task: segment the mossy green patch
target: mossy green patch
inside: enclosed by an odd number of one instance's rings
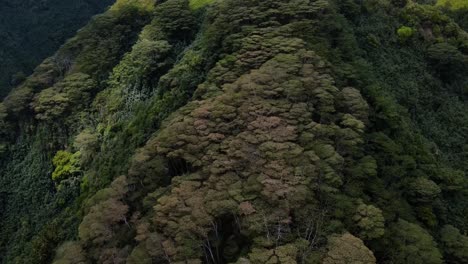
[[[464,0],[438,0],[437,5],[442,6],[447,6],[453,9],[459,9],[468,8],[468,1]]]
[[[190,8],[193,10],[195,10],[205,6],[215,1],[213,0],[190,0]]]

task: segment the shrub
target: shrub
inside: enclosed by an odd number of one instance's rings
[[[80,153],[78,152],[74,154],[66,151],[58,151],[53,159],[53,165],[55,166],[55,170],[52,174],[52,179],[57,182],[59,182],[72,176],[75,176],[81,173],[81,170],[79,166],[79,161]]]
[[[401,42],[405,42],[413,36],[415,31],[414,30],[413,28],[405,26],[401,26],[397,31],[397,34],[399,39]]]

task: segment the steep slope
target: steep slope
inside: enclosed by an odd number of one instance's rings
[[[468,263],[467,210],[466,152],[468,108],[466,101],[468,34],[454,21],[467,11],[461,7],[456,15],[443,7],[409,1],[255,0],[225,0],[203,1],[172,0],[153,2],[149,0],[118,0],[107,13],[95,18],[52,57],[46,60],[0,104],[1,157],[0,184],[1,219],[0,254],[2,263],[346,263]]]
[[[102,15],[97,16],[73,38],[66,43],[56,54],[37,67],[34,74],[12,92],[5,100],[1,107],[2,129],[1,193],[2,209],[0,255],[3,262],[32,263],[48,262],[55,243],[73,234],[73,226],[76,226],[76,210],[65,210],[76,196],[77,189],[70,188],[56,189],[50,175],[52,171],[52,158],[56,151],[67,145],[70,137],[89,122],[95,122],[85,116],[89,111],[88,106],[108,73],[118,62],[124,53],[129,50],[143,24],[147,22],[148,12],[141,8],[132,5],[119,8],[114,8]],[[32,236],[39,233],[39,239],[31,241]],[[62,232],[56,225],[64,226]],[[23,253],[30,257],[22,259]]]
[[[110,0],[89,0],[85,1],[55,0],[40,1],[20,0],[3,0],[0,6],[0,36],[2,40],[0,44],[0,65],[0,97],[2,98],[7,95],[11,87],[10,84],[15,85],[25,77],[24,73],[29,74],[35,66],[41,62],[44,58],[53,54],[64,41],[74,35],[78,29],[86,24],[90,17],[97,13],[100,13],[113,2]]]

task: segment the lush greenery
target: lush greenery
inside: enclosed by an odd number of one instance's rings
[[[53,0],[41,1],[19,0],[6,0],[0,6],[0,12],[1,16],[0,25],[0,35],[2,40],[0,43],[0,72],[0,99],[7,95],[11,87],[16,85],[24,79],[40,61],[54,53],[63,42],[68,38],[74,35],[79,28],[85,25],[91,16],[101,12],[111,4],[113,0],[88,0],[84,1],[66,0]]]
[[[468,171],[468,36],[463,17],[468,11],[462,7],[455,10],[431,1],[379,0],[224,0],[206,1],[170,0],[164,1],[118,0],[106,13],[99,15],[43,63],[0,104],[0,263],[125,263],[134,264],[157,263],[412,263],[417,264],[468,263],[468,182],[465,175]]]
[[[457,9],[468,8],[468,2],[467,2],[463,0],[438,0],[437,4],[443,6],[447,6],[451,8]]]

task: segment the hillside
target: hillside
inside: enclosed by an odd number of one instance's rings
[[[326,264],[356,263],[421,264],[468,263],[468,161],[468,59],[467,8],[462,5],[446,5],[443,1],[367,0],[117,0],[105,13],[97,16],[40,65],[0,103],[0,263],[42,263],[65,264],[106,263],[144,264],[148,263],[265,264],[321,263]]]
[[[27,74],[31,73],[34,67],[40,63],[43,59],[53,54],[65,40],[73,36],[79,28],[85,25],[92,15],[103,12],[112,2],[112,0],[86,0],[82,1],[70,0],[45,0],[41,1],[21,0],[3,0],[0,6],[0,36],[2,40],[0,44],[0,89],[0,99],[7,95],[12,85],[18,84]]]

